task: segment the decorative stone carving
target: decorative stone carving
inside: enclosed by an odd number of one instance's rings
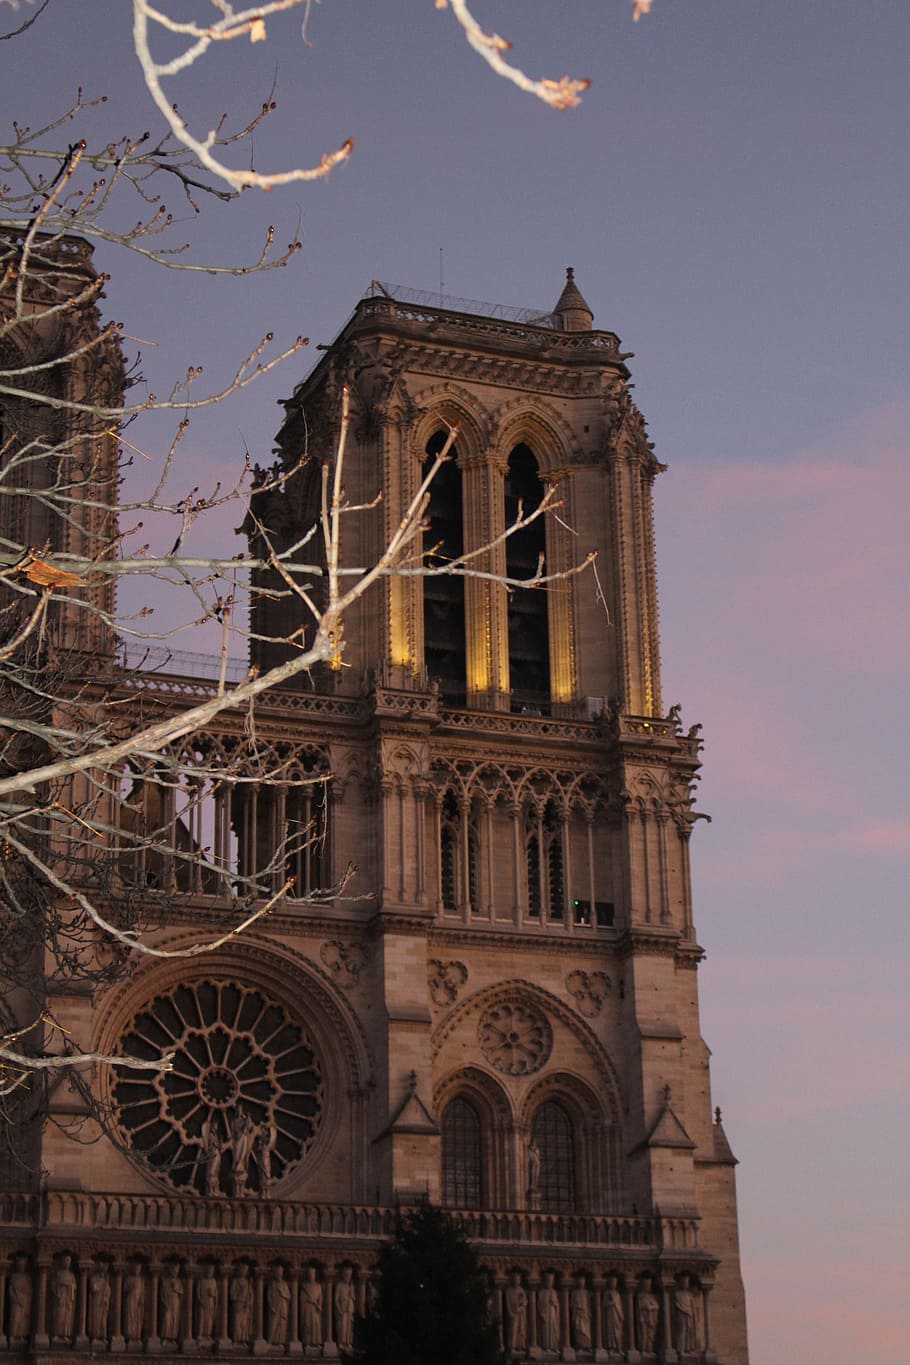
[[[27,1259],[24,1255],[15,1256],[14,1267],[9,1278],[9,1314],[7,1332],[11,1344],[25,1341],[30,1334],[31,1309],[33,1293],[32,1279]]]
[[[301,1289],[301,1334],[304,1347],[317,1347],[321,1345],[323,1336],[322,1326],[323,1306],[323,1288],[317,1277],[317,1271],[315,1265],[309,1265],[306,1269]]]
[[[137,1261],[132,1261],[129,1266],[124,1282],[124,1330],[128,1345],[135,1346],[139,1344],[143,1334],[146,1288],[142,1265]]]
[[[349,1264],[341,1268],[341,1275],[335,1287],[333,1301],[335,1325],[335,1341],[340,1350],[350,1350],[353,1345],[353,1327],[356,1302],[353,1282],[353,1269]]]
[[[590,1296],[585,1275],[579,1272],[576,1280],[576,1284],[571,1292],[569,1307],[572,1345],[577,1350],[587,1351],[591,1349],[591,1329]]]
[[[214,1337],[214,1328],[218,1297],[218,1285],[214,1275],[214,1268],[211,1263],[206,1263],[202,1276],[197,1280],[196,1289],[197,1317],[197,1337],[200,1342],[211,1343]]]
[[[272,1345],[283,1345],[287,1343],[291,1292],[290,1286],[284,1276],[284,1267],[277,1263],[272,1269],[268,1287],[269,1329],[268,1341]]]
[[[432,1000],[438,1005],[444,1007],[452,1004],[456,1001],[460,989],[468,979],[468,970],[464,963],[457,961],[444,961],[433,959],[427,963],[428,984]]]
[[[229,1286],[229,1297],[231,1313],[231,1338],[234,1344],[247,1344],[252,1336],[253,1316],[253,1286],[249,1274],[249,1265],[245,1262],[240,1262],[236,1267]]]
[[[527,1345],[527,1316],[528,1298],[518,1271],[512,1271],[503,1296],[505,1340],[505,1349],[511,1353],[525,1352]]]
[[[652,1292],[652,1280],[650,1276],[644,1276],[641,1281],[641,1286],[636,1297],[636,1319],[638,1338],[638,1348],[644,1354],[653,1354],[655,1345],[660,1307],[658,1299]]]
[[[542,1284],[537,1293],[538,1339],[540,1348],[544,1351],[558,1351],[560,1343],[560,1311],[558,1295],[554,1287],[554,1273],[548,1270],[543,1276]]]
[[[488,1009],[481,1018],[478,1027],[478,1041],[483,1054],[496,1069],[506,1074],[518,1076],[533,1073],[545,1064],[552,1050],[552,1031],[546,1018],[538,1009],[516,1002],[503,1002]]]
[[[538,1194],[542,1160],[542,1156],[540,1148],[532,1138],[528,1148],[528,1160],[527,1164],[528,1174],[528,1181],[527,1192],[530,1199],[536,1198]]]
[[[322,961],[340,987],[347,989],[357,984],[365,962],[365,955],[359,946],[338,940],[331,940],[324,943],[320,950],[320,956]]]
[[[594,1017],[600,1014],[605,999],[612,989],[611,978],[602,972],[586,972],[578,969],[569,973],[566,978],[566,989],[575,1000],[579,1012],[588,1017]]]
[[[77,1284],[75,1275],[71,1268],[71,1256],[64,1253],[53,1274],[51,1289],[52,1307],[52,1341],[60,1343],[70,1340],[73,1335]]]
[[[609,1352],[621,1352],[623,1347],[624,1311],[622,1297],[618,1287],[617,1277],[609,1276],[603,1296],[603,1347]]]
[[[111,1286],[107,1265],[96,1264],[89,1275],[88,1284],[88,1334],[92,1344],[107,1343],[108,1331],[111,1291]]]
[[[160,1337],[162,1342],[175,1347],[180,1334],[180,1324],[181,1310],[185,1288],[181,1278],[179,1266],[174,1262],[169,1262],[165,1265],[160,1287]]]
[[[673,1313],[677,1353],[681,1355],[697,1351],[697,1322],[695,1297],[690,1288],[689,1276],[682,1275],[675,1287],[673,1301]]]
[[[119,1042],[123,1051],[145,1055],[149,1047],[175,1052],[175,1067],[150,1079],[141,1073],[123,1073],[112,1088],[115,1111],[127,1143],[172,1186],[210,1195],[264,1193],[300,1162],[317,1135],[322,1116],[323,1083],[321,1062],[309,1036],[284,1007],[265,993],[235,981],[198,979],[163,992],[138,1011]],[[284,1134],[280,1148],[275,1146],[273,1134],[279,1129]]]

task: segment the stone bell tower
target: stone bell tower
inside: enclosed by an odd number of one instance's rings
[[[451,1209],[478,1248],[504,1349],[513,1359],[748,1364],[732,1154],[713,1103],[697,1000],[698,946],[689,865],[701,740],[661,698],[652,490],[661,469],[630,393],[628,360],[615,333],[599,329],[571,271],[553,312],[506,309],[375,284],[287,403],[273,468],[261,477],[249,526],[252,542],[325,569],[320,520],[323,481],[334,473],[344,393],[351,408],[343,473],[342,570],[376,564],[454,431],[409,550],[347,613],[333,662],[259,704],[253,745],[245,716],[225,715],[191,742],[212,782],[214,853],[187,828],[175,831],[172,862],[187,845],[200,848],[183,880],[164,865],[175,892],[166,945],[177,948],[220,926],[221,888],[239,873],[295,883],[267,918],[207,956],[146,964],[81,1008],[82,1046],[97,1052],[173,1051],[173,1071],[153,1078],[124,1072],[96,1082],[109,1127],[74,1166],[50,1170],[42,1199],[0,1225],[10,1285],[35,1286],[31,1318],[8,1298],[16,1345],[97,1336],[116,1356],[126,1341],[171,1350],[335,1360],[349,1343],[352,1312],[368,1302],[376,1250],[402,1208],[426,1197]],[[290,569],[254,581],[253,662],[267,668],[307,639],[323,576]],[[194,705],[203,683],[167,677],[156,704]],[[354,861],[358,880],[328,895]],[[266,767],[282,776],[270,786],[255,779]]]

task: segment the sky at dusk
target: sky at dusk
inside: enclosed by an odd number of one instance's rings
[[[426,0],[324,0],[311,13],[306,44],[294,15],[274,20],[268,43],[230,45],[167,93],[204,128],[227,108],[239,123],[273,93],[278,107],[255,136],[257,170],[312,162],[352,135],[355,155],[325,183],[203,204],[198,220],[173,194],[188,261],[233,264],[255,259],[268,223],[283,243],[300,227],[304,247],[285,270],[242,278],[166,273],[101,247],[95,258],[113,277],[105,306],[142,345],[144,371],[159,394],[192,363],[215,386],[267,330],[283,345],[306,333],[312,352],[191,425],[175,476],[177,486],[229,480],[248,451],[266,464],[280,415],[276,405],[334,337],[373,278],[438,291],[454,296],[551,309],[570,264],[600,326],[620,334],[659,459],[669,464],[656,493],[665,700],[705,727],[704,773],[693,853],[696,926],[708,956],[700,974],[703,1031],[712,1051],[713,1094],[736,1156],[752,1365],[853,1365],[857,1360],[910,1360],[910,1318],[906,1312],[908,1199],[907,768],[910,233],[910,5],[892,0],[654,0],[653,15],[634,25],[625,0],[478,0],[477,17],[514,41],[514,57],[535,74],[592,78],[580,108],[557,114],[496,78],[464,44],[451,16]],[[159,126],[130,50],[130,12],[123,0],[54,0],[26,35],[0,46],[2,118],[35,124],[65,110],[78,85],[109,100],[87,122],[110,138]],[[0,28],[11,27],[28,13],[0,4]]]

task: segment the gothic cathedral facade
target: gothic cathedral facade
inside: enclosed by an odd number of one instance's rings
[[[598,330],[571,273],[553,313],[462,308],[375,286],[286,405],[274,467],[261,473],[247,529],[253,546],[315,563],[323,470],[334,462],[346,393],[345,512],[341,568],[372,564],[400,525],[447,440],[413,551],[347,612],[335,660],[259,703],[253,756],[246,715],[229,713],[188,741],[213,779],[205,830],[173,808],[174,845],[206,850],[177,873],[161,859],[140,869],[147,885],[173,893],[155,943],[174,951],[218,930],[221,891],[234,870],[294,883],[267,918],[208,954],[143,960],[102,988],[58,994],[54,1016],[88,1052],[175,1055],[167,1074],[98,1067],[91,1092],[63,1080],[49,1091],[50,1114],[0,1199],[0,1349],[49,1361],[89,1353],[339,1358],[369,1297],[372,1260],[400,1210],[427,1198],[457,1215],[478,1250],[507,1353],[537,1360],[748,1362],[732,1155],[710,1095],[709,1052],[700,1035],[689,851],[701,740],[662,704],[651,490],[659,465],[630,394],[627,360],[614,333]],[[282,661],[311,627],[305,596],[322,590],[262,569],[252,618],[253,662],[261,669]],[[171,672],[143,680],[143,705],[191,706],[210,684]],[[149,787],[138,780],[122,804],[133,821]],[[258,787],[256,763],[280,778]]]

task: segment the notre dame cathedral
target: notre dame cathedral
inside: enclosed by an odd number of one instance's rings
[[[246,530],[250,543],[316,555],[323,468],[334,459],[343,390],[351,396],[344,497],[364,510],[344,524],[342,565],[374,564],[452,431],[455,443],[429,489],[420,566],[378,580],[346,616],[337,659],[258,703],[255,753],[279,779],[260,784],[242,765],[250,718],[231,711],[185,742],[203,761],[208,801],[161,795],[146,771],[122,790],[108,827],[171,823],[173,856],[135,853],[116,864],[130,896],[155,889],[154,943],[169,952],[218,936],[230,878],[256,872],[293,888],[249,930],[198,956],[135,957],[99,984],[54,988],[53,1017],[86,1053],[175,1058],[166,1073],[102,1066],[50,1084],[0,1192],[0,1348],[12,1359],[288,1356],[331,1361],[351,1346],[353,1318],[370,1302],[373,1259],[402,1209],[427,1199],[455,1213],[479,1252],[505,1353],[535,1360],[747,1363],[733,1158],[710,1093],[709,1051],[699,1032],[696,937],[689,863],[700,739],[662,702],[651,494],[658,464],[629,390],[628,358],[614,333],[598,329],[571,272],[553,313],[496,309],[375,285],[286,404],[273,468],[260,474]],[[312,625],[304,600],[267,567],[254,582],[253,665],[277,664]],[[216,687],[217,661],[208,680],[171,667],[142,675],[141,705],[163,715],[196,704]],[[80,648],[114,653],[103,634]]]

